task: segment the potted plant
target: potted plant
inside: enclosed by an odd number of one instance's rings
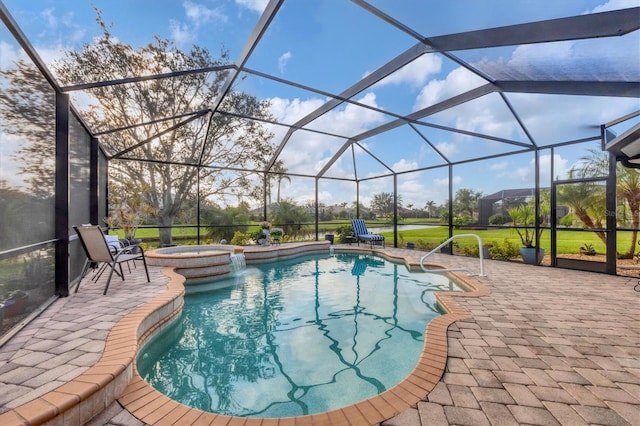
[[[274,243],[274,244],[279,245],[281,239],[284,234],[284,230],[281,228],[275,228],[270,231],[271,237]]]
[[[269,245],[270,241],[270,235],[271,223],[267,221],[263,221],[260,225],[261,228],[260,233],[258,237],[258,243],[261,245]]]
[[[492,242],[484,242],[482,246],[482,250],[483,258],[486,259],[491,259],[492,257],[491,253],[491,249],[494,245],[494,243]]]
[[[510,216],[512,220],[512,225],[520,237],[523,246],[519,249],[524,263],[539,265],[544,257],[544,248],[534,246],[534,240],[538,245],[544,228],[539,227],[536,234],[535,202],[532,198],[528,203],[519,205],[508,210]],[[548,209],[545,202],[540,202],[540,212],[541,216],[537,224],[544,225],[546,216]],[[536,258],[536,251],[538,254]]]
[[[453,254],[453,250],[454,248],[458,248],[458,241],[454,241],[440,248],[440,252],[443,254]],[[444,243],[446,240],[444,239],[440,241],[440,244]]]
[[[112,201],[115,207],[112,211],[112,216],[103,218],[109,229],[119,228],[123,230],[125,239],[132,245],[140,244],[141,240],[135,238],[136,231],[142,222],[144,218],[154,213],[156,209],[143,197],[144,189],[134,188],[132,184],[128,184],[118,190],[119,195],[113,196]]]

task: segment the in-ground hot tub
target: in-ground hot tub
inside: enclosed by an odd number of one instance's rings
[[[198,245],[196,246],[180,246],[160,248],[146,252],[145,255],[148,265],[157,266],[175,267],[177,272],[189,280],[204,278],[208,278],[228,274],[231,270],[231,254],[241,254],[243,251],[242,247],[230,245]]]

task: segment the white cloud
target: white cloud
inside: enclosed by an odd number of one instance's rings
[[[199,28],[211,23],[221,23],[223,24],[228,22],[228,16],[224,14],[221,7],[215,8],[209,8],[202,4],[197,3],[190,0],[186,0],[181,2],[188,22],[182,22],[173,18],[169,22],[169,30],[172,38],[176,44],[181,45],[192,43],[197,40]]]
[[[486,83],[485,80],[470,72],[463,68],[459,67],[450,72],[444,80],[434,79],[428,82],[428,84],[422,89],[417,97],[413,110],[416,111],[435,104],[440,101],[472,89]]]
[[[449,182],[449,178],[437,178],[432,181],[432,182],[434,186],[439,187],[447,187]],[[464,179],[460,176],[457,175],[453,177],[453,183],[454,185],[458,185],[462,183]]]
[[[4,41],[0,40],[0,68],[6,70],[14,67],[16,62],[22,57],[27,58],[23,51],[16,46],[8,43]]]
[[[554,174],[553,178],[557,177],[561,179],[566,179],[568,176],[568,170],[571,168],[568,164],[568,160],[562,157],[561,155],[555,154],[553,158],[554,166]],[[542,155],[539,157],[540,169],[540,175],[545,177],[550,176],[551,168],[551,156],[547,154],[548,155]]]
[[[500,180],[512,181],[524,183],[530,186],[535,180],[535,159],[531,159],[527,164],[510,170],[506,167],[497,174],[496,178]],[[558,154],[554,154],[554,178],[558,178],[562,179],[567,177],[569,168],[568,160]],[[541,180],[547,181],[550,175],[551,167],[551,157],[548,153],[539,157],[540,171]],[[509,164],[509,167],[513,167],[513,164]]]
[[[282,154],[282,158],[291,172],[306,173],[314,173],[320,170],[334,154],[338,148],[345,143],[345,139],[304,131],[296,131],[288,142],[286,147]],[[368,109],[345,103],[339,107],[325,114],[313,122],[312,128],[337,135],[351,136],[362,132],[381,122],[384,117],[379,113]],[[303,100],[297,98],[292,100],[280,98],[270,98],[271,105],[270,110],[278,122],[293,124],[326,103],[326,99],[314,98]],[[275,134],[274,140],[278,145],[282,140],[288,129],[281,126],[272,126],[268,129]],[[363,95],[357,102],[377,107],[375,94],[370,92]],[[352,176],[352,172],[341,168],[341,162],[331,168],[331,176]]]
[[[439,191],[432,187],[431,183],[419,178],[423,174],[419,172],[417,173],[398,175],[398,193],[402,196],[403,205],[414,204],[414,208],[421,208],[426,199],[438,198]]]
[[[270,0],[235,0],[238,5],[243,7],[249,10],[262,14],[267,5]]]
[[[458,147],[456,144],[449,142],[440,142],[435,145],[438,150],[442,155],[446,157],[450,157],[454,155],[458,152]]]
[[[282,75],[284,74],[286,70],[286,66],[290,59],[291,59],[292,55],[290,51],[288,51],[282,55],[278,58],[278,66],[279,70]]]
[[[397,172],[412,170],[418,168],[418,163],[415,161],[403,159],[401,159],[395,163],[391,166],[391,169]]]
[[[509,166],[509,162],[507,161],[500,161],[502,162],[491,164],[489,167],[490,170],[499,171],[504,170]]]
[[[306,100],[302,100],[296,97],[292,100],[276,97],[268,100],[270,103],[270,110],[276,119],[276,121],[290,124],[294,123],[321,106],[326,102],[324,99],[316,98]]]
[[[440,72],[442,67],[442,60],[439,56],[432,54],[425,54],[405,66],[377,83],[373,88],[388,85],[394,85],[407,84],[414,88],[424,85],[430,76],[434,75]],[[365,76],[370,74],[366,72]]]
[[[319,164],[326,155],[326,136],[304,131],[298,131],[293,133],[282,154],[282,158],[290,172],[301,172],[308,173],[319,170]],[[281,98],[270,98],[270,110],[278,122],[292,124],[324,104],[326,100],[317,98],[303,100],[296,98],[292,100]],[[280,144],[289,128],[281,126],[268,126],[270,131],[274,133],[274,140],[276,144]],[[299,149],[302,145],[305,149]]]
[[[187,18],[199,28],[203,24],[211,22],[227,22],[228,20],[227,16],[222,12],[220,8],[208,8],[201,4],[186,0],[183,4]]]
[[[613,10],[629,8],[636,7],[638,6],[638,0],[612,0],[606,2],[603,4],[596,7],[590,12],[595,13]]]
[[[171,20],[169,25],[170,25],[171,38],[175,41],[176,44],[181,45],[187,44],[193,42],[197,37],[192,27],[185,23],[181,23],[175,20]]]
[[[58,20],[54,13],[55,8],[45,8],[41,13],[41,14],[45,20],[48,28],[55,29],[58,25]]]
[[[329,132],[347,136],[355,135],[368,129],[375,124],[380,123],[384,121],[384,117],[381,113],[347,103],[342,105],[319,118],[314,123],[314,128],[321,129]],[[368,92],[359,99],[356,99],[357,102],[375,107],[379,107],[376,102],[376,97],[374,93]]]

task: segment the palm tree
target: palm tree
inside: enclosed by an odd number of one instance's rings
[[[632,235],[629,248],[626,252],[618,255],[619,259],[631,259],[634,255],[638,238],[638,229],[640,225],[640,174],[634,169],[624,167],[620,162],[616,167],[616,172],[617,176],[616,185],[617,199],[628,205],[632,231]],[[595,150],[590,150],[591,155],[586,157],[581,158],[581,162],[579,166],[571,170],[570,173],[577,173],[579,177],[589,177],[606,176],[608,173],[608,155]],[[588,226],[587,219],[593,217],[593,211],[591,215],[587,212],[584,219],[579,216],[582,221]],[[606,212],[606,214],[616,214],[616,212]],[[594,201],[593,196],[588,199]],[[593,222],[597,222],[597,217]],[[602,220],[599,227],[601,227]]]
[[[277,187],[276,202],[280,204],[281,198],[281,185],[283,180],[287,180],[291,184],[291,178],[286,174],[287,170],[282,160],[277,160],[273,165],[271,169],[271,173],[267,173],[267,204],[270,205],[271,203],[271,185],[272,179],[276,179],[277,183]]]
[[[428,218],[431,218],[432,209],[435,207],[435,201],[427,201],[425,205],[425,209],[426,209],[428,214]]]
[[[291,179],[288,175],[284,174],[280,174],[278,175],[277,176],[277,202],[280,203],[281,199],[281,184],[283,180],[287,180],[290,184],[291,183]]]
[[[602,199],[604,195],[604,188],[600,185],[588,182],[576,183],[562,185],[558,193],[558,202],[567,205],[583,224],[587,229],[598,229],[603,227],[602,220],[594,214],[597,210],[596,206],[603,206]],[[601,231],[594,231],[600,240],[606,245],[606,234]],[[573,179],[575,174],[575,170],[569,170],[569,178]]]
[[[617,171],[617,181],[616,188],[618,199],[622,199],[626,201],[630,212],[632,235],[630,245],[628,250],[620,256],[623,259],[632,259],[634,254],[638,237],[638,230],[640,226],[640,173],[634,169],[627,168],[619,164]]]

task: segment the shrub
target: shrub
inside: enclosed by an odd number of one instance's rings
[[[231,244],[236,245],[247,245],[251,244],[251,238],[252,238],[250,234],[243,233],[242,231],[236,231],[233,236],[231,240]]]
[[[460,216],[454,216],[453,221],[453,225],[460,226],[466,226],[474,223],[473,219],[470,215],[466,214],[464,214]]]
[[[337,242],[340,243],[344,243],[346,242],[345,237],[350,235],[354,235],[354,233],[351,225],[347,224],[343,225],[341,225],[336,228],[335,232],[338,238],[337,237]]]
[[[490,254],[493,259],[504,260],[509,260],[520,256],[520,253],[518,245],[506,239],[501,243],[495,242],[489,249]]]
[[[575,218],[573,214],[569,213],[561,218],[559,221],[559,223],[561,226],[570,227],[573,225]]]
[[[434,247],[435,249],[435,245],[421,239],[420,239],[416,241],[415,245],[416,249],[426,251],[431,251]]]
[[[508,216],[498,213],[489,217],[489,220],[488,220],[491,225],[503,225],[509,222],[510,220]]]
[[[475,245],[464,246],[461,248],[462,252],[465,256],[474,257],[479,257],[479,251],[478,246],[474,244]]]

